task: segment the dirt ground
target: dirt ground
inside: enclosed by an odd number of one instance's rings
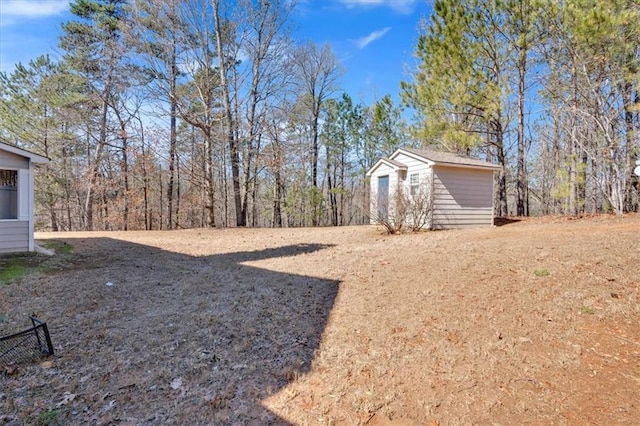
[[[301,424],[368,425],[529,424],[637,424],[640,414],[640,215],[507,221],[500,227],[387,236],[373,226],[311,229],[242,229],[141,232],[36,234],[37,240],[62,240],[74,246],[73,253],[43,258],[40,271],[0,288],[0,331],[2,335],[26,327],[33,312],[48,323],[56,353],[47,360],[14,367],[0,365],[0,424]]]

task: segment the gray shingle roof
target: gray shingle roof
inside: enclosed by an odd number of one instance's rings
[[[486,161],[465,157],[451,153],[431,150],[432,149],[401,148],[403,150],[430,160],[438,164],[466,165],[469,166],[499,169],[501,166]]]

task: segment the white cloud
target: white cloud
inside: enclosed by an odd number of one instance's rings
[[[385,34],[391,30],[391,27],[386,27],[380,30],[374,31],[368,35],[355,40],[356,45],[361,49],[365,48],[368,45],[374,41],[382,38]]]
[[[417,0],[339,0],[339,2],[343,4],[349,8],[353,8],[363,6],[367,6],[371,7],[378,6],[384,6],[395,10],[400,13],[410,13],[413,11],[413,7]]]
[[[0,0],[0,13],[5,17],[43,17],[61,14],[67,10],[68,10],[70,1],[68,0]]]

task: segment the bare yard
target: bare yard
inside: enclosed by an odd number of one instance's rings
[[[640,420],[640,215],[602,216],[572,220],[564,218],[531,219],[493,228],[386,236],[374,227],[303,229],[244,229],[141,232],[37,234],[39,240],[57,239],[73,245],[74,252],[41,259],[40,271],[0,287],[0,335],[24,328],[32,312],[48,322],[56,354],[47,361],[18,367],[0,366],[0,424],[420,424],[631,424]]]

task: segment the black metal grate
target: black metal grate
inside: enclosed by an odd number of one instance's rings
[[[0,366],[17,364],[31,361],[42,356],[54,355],[54,352],[49,333],[46,323],[34,317],[30,317],[33,327],[11,335],[0,337]]]

